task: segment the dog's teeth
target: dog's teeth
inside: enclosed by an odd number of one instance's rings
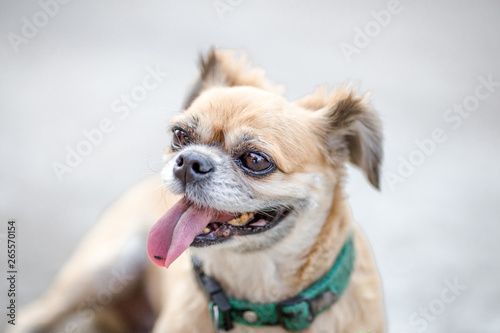
[[[205,228],[204,228],[203,232],[205,233],[209,233],[210,231],[211,230],[207,227]]]
[[[234,218],[229,221],[226,223],[234,226],[242,226],[246,224],[250,221],[255,217],[255,213],[251,212],[252,213],[243,213],[238,217]]]
[[[239,218],[235,218],[227,222],[229,224],[235,226],[239,226],[243,224],[241,219]]]
[[[240,219],[242,224],[244,224],[248,222],[249,220],[249,214],[245,213],[244,213],[238,218]]]

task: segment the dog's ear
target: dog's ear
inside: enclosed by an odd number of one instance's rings
[[[379,117],[368,102],[368,95],[360,96],[355,92],[346,88],[337,90],[330,94],[326,94],[326,89],[320,88],[316,92],[297,101],[295,103],[307,109],[314,110],[314,115],[317,120],[329,151],[329,155],[334,162],[338,161],[343,162],[348,160],[363,170],[371,184],[379,190],[380,186],[379,179],[380,167],[383,156],[382,137],[382,125]]]
[[[251,66],[247,60],[246,55],[242,52],[237,52],[230,50],[216,50],[212,49],[206,57],[200,56],[200,74],[184,103],[184,108],[188,108],[194,100],[205,90],[214,87],[229,86],[252,86],[261,89],[278,93],[282,93],[283,88],[268,80],[265,76],[265,72],[263,69]]]

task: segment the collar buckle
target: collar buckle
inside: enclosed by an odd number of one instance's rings
[[[299,295],[280,302],[276,304],[276,311],[278,315],[281,326],[290,331],[296,331],[305,329],[311,325],[314,319],[315,315],[311,300],[305,296]]]

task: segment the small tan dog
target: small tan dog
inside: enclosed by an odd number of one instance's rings
[[[107,211],[62,271],[53,287],[41,298],[20,312],[15,332],[214,332],[216,328],[236,332],[384,332],[385,324],[381,286],[375,263],[367,242],[352,218],[342,188],[346,162],[350,161],[362,169],[371,183],[378,188],[382,148],[381,122],[365,98],[347,89],[338,89],[328,94],[324,88],[294,102],[289,102],[277,93],[279,88],[265,78],[262,70],[249,67],[241,57],[238,61],[230,51],[212,51],[202,63],[201,77],[187,100],[185,110],[172,121],[173,143],[166,153],[161,178],[153,177],[132,188]],[[185,252],[189,247],[193,262]]]

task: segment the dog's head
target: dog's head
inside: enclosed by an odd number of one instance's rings
[[[172,120],[172,144],[166,155],[166,164],[161,174],[167,189],[184,197],[161,218],[151,230],[148,241],[148,253],[154,263],[167,267],[190,245],[195,247],[214,246],[243,252],[266,248],[283,238],[299,223],[307,223],[303,216],[314,216],[315,211],[328,211],[334,187],[342,180],[345,162],[350,161],[361,168],[375,187],[379,187],[379,170],[382,153],[380,120],[365,99],[346,89],[339,89],[329,94],[324,88],[295,102],[289,102],[277,93],[278,88],[265,78],[262,70],[249,68],[242,60],[236,61],[230,51],[213,51],[202,63],[201,78],[188,98],[183,112]]]

